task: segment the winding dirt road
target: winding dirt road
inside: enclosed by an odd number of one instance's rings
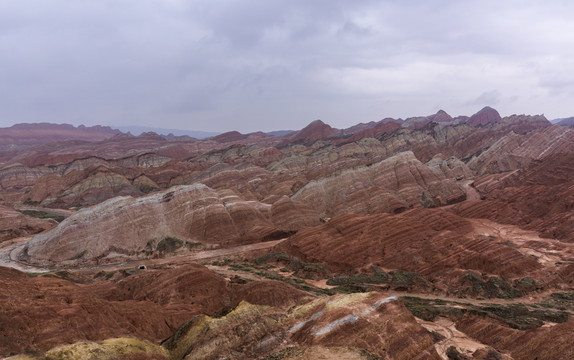
[[[211,250],[206,250],[163,258],[135,260],[117,263],[68,267],[42,267],[24,263],[18,260],[18,255],[31,237],[22,237],[4,242],[0,244],[0,266],[12,268],[26,272],[44,272],[67,269],[72,270],[95,270],[99,269],[116,270],[131,268],[143,265],[147,267],[157,267],[163,265],[168,265],[177,266],[185,264],[194,263],[211,259],[229,256],[245,255],[251,252],[263,250],[273,247],[286,240],[286,239],[257,243],[227,248]]]

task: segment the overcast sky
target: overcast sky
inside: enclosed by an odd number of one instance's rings
[[[318,118],[338,128],[384,118],[428,115],[443,109],[452,115],[471,115],[487,104],[497,109],[503,116],[515,113],[544,114],[550,119],[574,115],[574,1],[409,0],[395,1],[346,0],[0,0],[0,128],[22,122],[49,122],[94,125],[138,125],[211,131],[242,131],[297,129]]]

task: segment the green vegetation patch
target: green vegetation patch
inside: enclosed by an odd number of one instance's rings
[[[417,286],[424,288],[428,288],[428,284],[425,279],[416,272],[412,272],[400,270],[394,270],[389,272],[391,276],[391,286],[398,289],[402,289]]]
[[[272,262],[276,263],[279,262],[284,264],[293,271],[294,271],[296,276],[307,279],[322,279],[329,278],[331,273],[325,265],[321,263],[306,263],[297,257],[292,257],[282,251],[277,253],[271,253],[260,256],[251,261],[257,265]],[[287,270],[283,271],[287,273]]]
[[[449,302],[438,299],[426,299],[408,296],[405,296],[400,298],[407,308],[415,316],[427,321],[433,321],[438,316],[444,316],[453,319],[458,319],[465,315],[471,315],[488,316],[505,322],[509,327],[521,330],[533,329],[542,326],[545,321],[557,323],[562,323],[568,320],[568,315],[566,312],[544,309],[537,309],[532,310],[524,304],[488,304],[484,306],[478,306],[456,302]]]
[[[523,295],[522,291],[512,286],[505,280],[495,276],[490,277],[487,281],[483,280],[479,274],[470,271],[460,280],[460,286],[462,291],[467,293],[473,297],[496,298],[509,299],[520,297]],[[520,281],[522,281],[521,285],[525,286],[529,286],[530,280],[532,280],[532,286],[537,287],[537,283],[531,279],[525,278]]]
[[[305,349],[297,347],[290,347],[283,349],[273,354],[268,355],[262,358],[262,360],[282,360],[292,358],[303,355],[305,353]]]
[[[172,253],[176,251],[184,246],[191,250],[194,248],[200,247],[202,244],[197,242],[185,241],[175,237],[166,237],[159,241],[155,249],[159,252],[168,253]],[[146,248],[152,248],[154,240],[150,240],[146,245]]]
[[[345,284],[338,286],[331,289],[332,292],[344,294],[359,293],[369,292],[374,290],[371,286],[363,284]]]
[[[94,275],[94,279],[101,278],[105,278],[103,279],[108,280],[117,272],[113,271],[109,271],[109,272],[104,271],[100,271]]]
[[[271,266],[260,266],[254,265],[250,263],[241,263],[239,264],[231,264],[229,267],[230,270],[248,272],[266,279],[284,282],[296,288],[301,290],[311,292],[320,295],[332,295],[336,293],[336,292],[330,289],[323,289],[306,283],[304,280],[295,278],[295,279],[283,277],[283,276],[277,273],[272,271],[267,271]]]
[[[404,304],[413,315],[427,321],[433,321],[438,316],[443,316],[451,318],[459,318],[469,311],[464,308],[454,307],[453,304],[446,305],[445,302],[438,299],[426,299],[409,296],[404,296],[400,298]]]
[[[573,302],[574,302],[574,292],[559,292],[551,294],[551,298],[558,301]]]
[[[574,311],[574,292],[557,292],[550,295],[549,297],[545,298],[544,302],[540,304],[542,307],[549,308],[555,308],[561,310],[565,310]]]
[[[290,259],[291,260],[289,255],[283,252],[280,252],[276,253],[271,253],[260,256],[252,260],[254,263],[258,265],[272,261],[276,262],[279,261],[290,262]]]
[[[389,283],[389,278],[388,274],[377,266],[374,266],[370,269],[374,272],[371,274],[364,273],[356,275],[339,275],[329,279],[327,282],[328,285],[352,285],[375,284],[385,284]]]
[[[521,279],[516,283],[515,288],[525,294],[526,293],[538,290],[542,288],[544,283],[540,282],[528,277],[526,277]]]
[[[321,263],[306,263],[302,261],[297,257],[293,257],[289,266],[294,271],[296,276],[307,279],[315,279],[313,280],[321,279],[330,278],[330,271]]]
[[[43,211],[29,210],[17,210],[22,214],[36,218],[43,219],[47,219],[49,218],[54,220],[58,222],[62,222],[66,217],[62,215],[47,212]]]
[[[67,260],[77,260],[83,258],[87,252],[87,250],[84,250],[76,254]]]

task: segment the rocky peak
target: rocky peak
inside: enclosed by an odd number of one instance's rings
[[[330,138],[338,135],[340,131],[331,127],[327,124],[320,120],[315,120],[308,125],[304,128],[294,134],[294,135],[290,140],[290,142],[299,142],[304,143],[311,142],[316,140]]]
[[[498,111],[488,106],[486,106],[478,112],[471,116],[467,123],[469,125],[474,127],[478,126],[482,126],[491,123],[498,122],[502,119]]]
[[[428,119],[431,121],[439,123],[442,122],[449,122],[453,121],[453,118],[447,113],[443,110],[441,108],[436,114],[428,116]]]
[[[162,136],[157,134],[157,133],[151,131],[149,132],[145,132],[140,135],[139,134],[139,138],[146,139],[152,139],[161,141],[165,141],[166,139]]]
[[[223,143],[237,141],[244,139],[248,136],[244,135],[237,131],[231,131],[212,137],[211,139],[219,143]]]

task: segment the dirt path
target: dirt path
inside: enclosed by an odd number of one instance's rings
[[[0,243],[0,266],[17,269],[17,270],[25,272],[46,272],[50,271],[50,269],[39,267],[34,266],[22,263],[16,260],[16,254],[27,242],[31,237],[22,237],[8,240]]]
[[[472,223],[476,234],[485,236],[492,237],[494,241],[506,243],[514,248],[526,256],[534,256],[540,264],[547,268],[556,268],[556,263],[561,263],[566,264],[574,262],[574,244],[565,243],[554,239],[541,238],[537,232],[522,229],[516,225],[502,224],[485,219],[466,219]]]
[[[271,248],[287,239],[283,239],[228,248],[212,250],[207,250],[164,258],[135,260],[118,263],[69,267],[40,267],[18,261],[18,255],[28,241],[32,237],[23,237],[3,242],[0,245],[0,266],[8,267],[27,272],[46,272],[54,270],[74,270],[76,271],[105,269],[111,271],[132,268],[143,265],[147,267],[157,267],[166,265],[175,266],[192,263],[196,263],[205,260],[228,256],[244,255],[250,252]]]
[[[465,180],[463,181],[459,181],[458,184],[461,189],[465,192],[466,196],[466,200],[479,200],[481,199],[480,195],[476,189],[472,186],[474,180]]]
[[[208,250],[182,255],[159,259],[155,259],[139,261],[133,261],[135,262],[150,266],[157,265],[163,265],[168,264],[179,265],[191,263],[197,263],[198,261],[228,256],[232,256],[249,253],[250,252],[271,248],[286,240],[286,238],[278,240],[258,243],[228,248],[212,250]]]
[[[465,334],[456,329],[454,322],[444,317],[439,317],[433,322],[427,321],[417,318],[416,319],[419,324],[426,329],[431,332],[437,333],[443,336],[445,338],[434,344],[435,348],[439,354],[443,359],[448,359],[446,352],[449,347],[453,346],[457,348],[457,350],[465,355],[471,356],[476,350],[487,347],[487,346],[469,337]]]

